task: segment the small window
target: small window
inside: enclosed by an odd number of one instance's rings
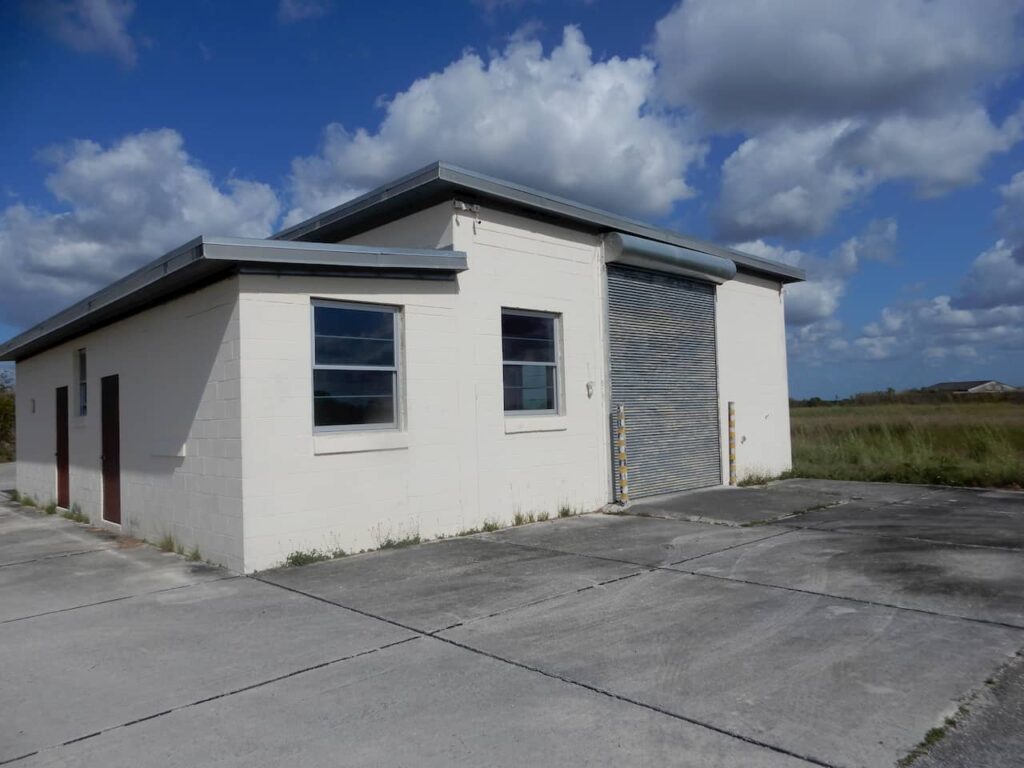
[[[344,304],[318,301],[313,304],[313,416],[315,429],[384,428],[397,426],[398,381],[397,308],[368,305]]]
[[[558,315],[506,309],[502,312],[503,381],[504,385],[504,411],[517,413],[558,413]]]
[[[78,412],[79,416],[85,416],[87,412],[87,360],[86,349],[83,348],[76,351],[76,360],[78,391]]]

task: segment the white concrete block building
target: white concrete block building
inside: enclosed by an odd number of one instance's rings
[[[270,240],[200,237],[0,346],[0,359],[17,361],[17,489],[41,502],[79,508],[93,523],[154,541],[167,536],[236,571],[250,571],[280,564],[290,552],[314,548],[370,549],[389,537],[445,535],[520,513],[595,510],[618,498],[613,416],[621,404],[626,414],[628,478],[633,499],[729,482],[728,403],[735,403],[737,473],[778,473],[790,467],[787,371],[783,313],[784,286],[804,277],[798,270],[444,164],[435,164],[278,234]]]

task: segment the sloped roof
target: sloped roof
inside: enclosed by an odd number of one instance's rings
[[[1001,383],[994,380],[973,380],[971,381],[963,381],[941,382],[924,388],[932,391],[965,391],[980,386],[991,383]]]
[[[443,201],[457,197],[467,203],[482,202],[497,208],[523,213],[533,218],[550,221],[597,234],[620,232],[731,260],[743,271],[760,274],[785,283],[802,281],[805,277],[804,271],[797,267],[745,253],[605,211],[539,190],[502,180],[442,162],[437,162],[279,232],[271,237],[284,240],[338,241]]]
[[[179,247],[0,345],[0,360],[20,360],[197,287],[240,271],[297,274],[352,275],[375,273],[450,276],[467,269],[466,254],[457,251],[370,247],[347,245],[200,236]]]

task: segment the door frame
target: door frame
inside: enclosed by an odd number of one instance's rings
[[[56,501],[57,506],[64,509],[70,509],[70,490],[69,401],[69,386],[56,387],[55,394],[55,439]]]
[[[116,373],[101,378],[100,414],[101,418],[101,468],[102,490],[101,517],[104,522],[115,525],[122,525],[121,492],[120,432],[119,377]]]

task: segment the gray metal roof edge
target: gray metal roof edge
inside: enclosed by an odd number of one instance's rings
[[[305,236],[355,213],[367,209],[409,190],[439,179],[442,163],[435,162],[374,189],[296,224],[285,228],[270,236],[269,240],[292,240]]]
[[[131,305],[166,298],[165,293],[181,290],[246,263],[295,267],[333,267],[404,270],[453,273],[464,271],[468,268],[466,253],[450,250],[389,248],[287,241],[278,242],[259,239],[199,236],[172,250],[140,268],[0,344],[0,361],[22,358],[81,335],[110,321],[107,316],[115,312],[119,303],[129,310]],[[194,274],[190,276],[184,270],[194,265]],[[172,282],[162,293],[158,286]]]
[[[710,255],[733,260],[740,266],[801,281],[805,279],[805,272],[799,268],[691,237],[568,199],[557,195],[492,177],[443,162],[436,165],[439,177],[452,183],[531,207],[538,207],[548,212],[654,240],[668,243]],[[535,199],[545,202],[539,206]]]
[[[533,188],[500,179],[444,162],[435,162],[273,235],[274,240],[305,237],[356,214],[373,208],[404,193],[438,182],[444,182],[466,191],[542,212],[553,217],[570,220],[611,231],[618,231],[732,260],[743,270],[766,274],[788,283],[805,280],[805,271],[796,267],[681,234]]]
[[[342,244],[329,244],[301,241],[277,241],[241,238],[203,238],[204,256],[209,259],[268,264],[285,264],[426,270],[464,271],[469,267],[466,254],[456,250],[396,248]]]

